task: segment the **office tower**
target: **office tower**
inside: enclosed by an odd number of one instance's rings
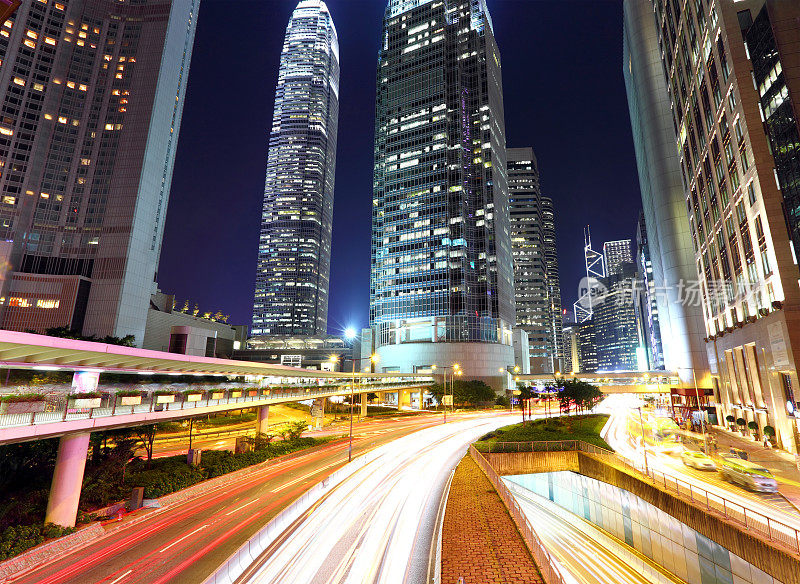
[[[551,316],[552,335],[554,340],[553,357],[553,366],[556,371],[562,370],[564,359],[563,330],[563,321],[558,260],[556,245],[555,214],[552,199],[548,197],[541,197],[543,231],[543,238],[547,276],[547,282]]]
[[[579,372],[586,373],[596,372],[598,369],[598,358],[596,344],[596,338],[593,320],[590,319],[577,324],[577,357],[578,362],[577,369],[573,363],[573,368]]]
[[[598,371],[635,371],[639,369],[637,355],[638,339],[633,298],[633,289],[636,273],[634,264],[630,262],[614,263],[614,273],[601,280],[605,291],[604,295],[598,298],[593,307],[593,320]]]
[[[795,60],[800,6],[797,2],[750,0],[710,3],[700,0],[680,5],[656,0],[648,17],[655,20],[661,57],[671,109],[667,119],[672,125],[674,147],[678,153],[699,285],[689,291],[703,307],[709,360],[718,417],[731,414],[755,422],[759,427],[774,426],[780,446],[796,452],[797,361],[800,356],[800,290],[792,240],[799,216],[796,210],[796,132],[800,71],[783,63]]]
[[[133,336],[141,344],[159,257],[195,29],[199,0],[143,0],[135,3],[92,0],[25,2],[0,28],[0,109],[0,191],[0,258],[3,266],[1,299],[3,328],[42,332],[49,327],[66,327],[87,335]]]
[[[644,350],[647,361],[646,367],[639,367],[649,370],[657,370],[664,369],[664,362],[657,296],[662,291],[657,289],[653,275],[653,270],[644,212],[642,211],[638,220],[636,239],[637,245],[636,266],[637,276],[633,291],[633,300],[637,326],[639,350]]]
[[[539,178],[538,164],[532,148],[507,148],[507,156],[511,227],[511,240],[514,265],[514,275],[516,306],[516,326],[528,332],[531,370],[535,373],[552,373],[560,370],[563,350],[560,291],[555,240],[554,216],[551,199],[541,196]]]
[[[563,331],[564,355],[564,360],[561,373],[566,374],[579,372],[580,359],[579,358],[579,347],[578,343],[579,329],[580,325],[571,322],[563,325]]]
[[[605,260],[605,264],[606,276],[617,275],[621,273],[623,264],[633,263],[633,259],[631,251],[631,239],[623,239],[625,240],[608,241],[603,244],[603,252]]]
[[[305,336],[324,335],[327,330],[328,297],[338,116],[339,72],[339,49],[337,33],[326,4],[321,0],[301,0],[294,11],[287,26],[280,62],[268,156],[261,224],[252,328],[252,335],[294,335]]]
[[[704,387],[710,386],[707,354],[703,340],[706,335],[701,303],[683,301],[687,287],[696,286],[698,276],[696,270],[681,174],[680,161],[677,154],[670,99],[664,76],[652,0],[625,0],[623,4],[624,23],[623,42],[623,71],[631,120],[653,282],[662,338],[670,340],[662,346],[665,370],[679,373],[682,384],[693,389],[695,376]]]
[[[579,299],[572,305],[576,322],[581,323],[591,320],[593,313],[593,300],[603,293],[600,282],[606,275],[604,254],[593,249],[592,246],[589,226],[584,227],[584,244],[585,276],[579,284]]]
[[[500,56],[484,0],[391,0],[386,9],[377,69],[377,82],[370,319],[381,371],[413,371],[437,365],[439,371],[459,362],[466,378],[482,378],[498,387],[499,370],[513,364],[512,329],[515,320]]]

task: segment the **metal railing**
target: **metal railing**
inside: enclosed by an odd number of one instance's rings
[[[207,390],[205,398],[198,401],[188,401],[185,395],[175,394],[175,401],[170,403],[158,403],[156,394],[142,396],[142,404],[120,406],[121,398],[114,394],[105,394],[102,399],[101,407],[80,409],[69,406],[69,400],[59,400],[59,408],[51,411],[24,413],[0,414],[0,429],[60,422],[159,412],[174,412],[180,410],[191,410],[199,408],[232,405],[231,409],[238,409],[234,406],[248,407],[338,395],[346,395],[350,393],[349,384],[336,386],[302,387],[295,389],[284,389],[271,390],[268,395],[259,391],[259,395],[249,396],[247,390],[242,390],[245,394],[236,398],[230,397],[230,390],[225,390],[226,396],[219,399],[210,399],[211,391]],[[356,393],[362,393],[366,391],[390,392],[394,390],[416,387],[421,384],[401,383],[387,386],[368,384],[357,386]]]
[[[565,584],[565,580],[557,564],[538,536],[512,494],[495,470],[473,444],[468,448],[471,455],[490,480],[510,513],[535,561],[546,584]]]
[[[500,442],[492,444],[489,453],[576,451],[588,453],[611,464],[621,466],[630,471],[646,476],[657,486],[710,511],[721,514],[725,519],[751,530],[773,542],[779,544],[796,553],[800,553],[800,530],[788,524],[770,517],[732,500],[707,490],[678,477],[650,467],[646,469],[643,464],[606,449],[580,441],[570,441],[526,442],[517,443],[509,442]]]

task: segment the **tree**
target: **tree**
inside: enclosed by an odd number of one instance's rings
[[[519,398],[523,416],[523,426],[525,425],[526,413],[526,405],[529,405],[530,401],[534,396],[534,392],[526,384],[518,384]]]
[[[602,393],[595,385],[578,380],[566,379],[561,378],[557,381],[559,388],[559,401],[561,410],[565,412],[569,412],[573,406],[580,411],[592,410],[602,398]]]
[[[157,430],[156,424],[150,424],[152,425],[135,426],[133,430],[138,439],[141,443],[147,454],[147,468],[149,468],[151,463],[153,452],[153,445]]]
[[[452,383],[452,389],[454,405],[466,405],[475,406],[480,404],[493,402],[495,398],[495,393],[493,389],[483,381],[477,380],[467,380],[455,379]],[[445,386],[441,384],[437,384],[430,387],[429,391],[434,395],[439,403],[442,403],[445,392]],[[451,391],[451,383],[449,380],[446,387],[446,393],[449,395]]]

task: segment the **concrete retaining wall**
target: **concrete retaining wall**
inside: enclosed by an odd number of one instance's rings
[[[642,477],[622,467],[617,467],[593,455],[582,452],[543,452],[539,453],[496,453],[484,455],[493,467],[502,475],[526,474],[556,471],[572,471],[620,488],[632,493],[647,502],[785,584],[800,584],[800,556],[777,547],[767,540],[743,527],[727,520],[721,515],[685,500],[661,489]]]

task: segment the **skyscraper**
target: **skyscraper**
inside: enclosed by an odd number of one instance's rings
[[[287,27],[280,62],[268,156],[259,247],[252,329],[252,335],[318,335],[327,333],[327,319],[338,114],[339,76],[339,49],[337,33],[327,6],[322,0],[301,0],[292,14]]]
[[[604,292],[593,305],[593,323],[598,371],[633,371],[638,370],[637,354],[638,340],[633,298],[633,286],[636,276],[634,263],[612,261],[614,272],[601,280]]]
[[[558,263],[555,246],[554,214],[551,199],[541,196],[537,161],[532,148],[508,148],[507,155],[511,226],[511,235],[514,271],[516,306],[516,325],[528,332],[531,369],[533,373],[554,372],[560,370],[563,357],[563,340]]]
[[[136,2],[72,0],[65,2],[25,2],[0,28],[0,191],[0,260],[3,266],[1,299],[3,328],[40,331],[63,326],[85,334],[124,336],[132,333],[141,344],[158,262],[197,17],[199,0],[143,0]]]
[[[637,233],[636,240],[637,244],[636,267],[637,274],[636,283],[633,290],[633,297],[639,340],[639,346],[645,349],[647,357],[647,370],[664,370],[664,362],[657,297],[658,293],[653,275],[653,270],[645,219],[642,211],[637,225]]]
[[[623,239],[625,240],[606,241],[603,246],[603,252],[605,259],[605,266],[606,276],[611,276],[621,274],[623,265],[633,263],[633,259],[631,249],[631,239]]]
[[[769,424],[776,429],[780,446],[797,451],[797,364],[800,359],[800,291],[793,237],[800,212],[797,208],[797,113],[800,76],[797,67],[781,65],[792,62],[796,53],[800,5],[796,2],[744,0],[715,3],[689,2],[682,7],[674,2],[655,1],[645,22],[649,26],[654,17],[658,51],[671,105],[667,123],[672,122],[673,144],[679,158],[684,196],[699,281],[695,295],[703,310],[709,359],[718,417],[731,414],[756,423],[761,428]]]
[[[497,385],[498,369],[513,365],[512,330],[515,318],[500,56],[484,0],[391,0],[386,9],[377,69],[377,84],[370,318],[381,369],[409,371],[445,368],[459,362],[467,378],[484,378]]]
[[[677,154],[671,102],[664,75],[652,0],[625,0],[623,4],[623,71],[631,120],[643,208],[661,336],[670,341],[663,345],[664,366],[669,371],[677,371],[684,385],[694,387],[694,376],[702,384],[709,385],[708,361],[703,340],[706,335],[701,303],[683,302],[682,290],[698,281],[682,182],[680,161]]]
[[[553,366],[556,372],[563,370],[564,360],[563,320],[558,259],[556,244],[555,213],[552,198],[542,196],[541,201],[542,228],[548,289],[551,317],[551,329],[554,341],[553,348]]]

